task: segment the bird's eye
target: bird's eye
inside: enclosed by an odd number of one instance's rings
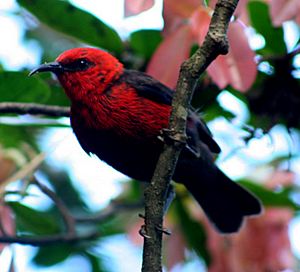
[[[78,69],[76,70],[82,71],[87,69],[88,67],[89,69],[90,63],[87,59],[79,59],[77,60],[76,60],[74,64],[75,64],[74,66]]]
[[[86,59],[82,58],[83,59],[78,59],[69,63],[64,65],[65,70],[68,71],[83,71],[88,69],[92,64],[91,62]]]
[[[80,68],[80,70],[84,70],[89,67],[89,63],[90,64],[86,59],[81,59],[77,61],[78,68]]]

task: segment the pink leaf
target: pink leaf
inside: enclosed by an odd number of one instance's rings
[[[183,61],[189,57],[190,50],[193,42],[193,38],[191,28],[189,25],[183,25],[174,32],[165,38],[153,55],[147,68],[147,73],[160,81],[171,88],[174,88],[176,84],[179,72],[180,66]]]
[[[172,14],[178,16],[182,18],[186,18],[190,17],[194,10],[200,6],[200,1],[198,0],[187,0],[183,1],[181,0],[164,0],[164,10],[168,10],[172,12]]]
[[[140,246],[143,244],[143,240],[142,236],[139,233],[140,230],[142,225],[144,224],[144,220],[140,218],[137,218],[139,219],[135,222],[131,224],[127,227],[127,233],[129,240],[135,245]]]
[[[179,263],[182,263],[185,259],[185,257],[186,243],[182,234],[179,229],[175,227],[172,231],[172,235],[167,238],[166,245],[166,265],[168,269],[168,271],[172,271],[172,268]]]
[[[206,219],[204,220],[208,238],[207,243],[209,251],[213,260],[208,269],[209,272],[213,272],[228,271],[232,272],[249,271],[282,271],[293,267],[295,262],[292,252],[288,232],[288,226],[293,216],[293,210],[283,207],[270,207],[265,209],[264,213],[258,217],[248,218],[238,233],[225,237],[217,232],[211,226]]]
[[[250,0],[239,0],[239,2],[236,9],[234,13],[235,18],[236,17],[244,23],[244,24],[249,25],[249,21],[248,14],[247,5],[249,1]],[[214,9],[216,4],[217,0],[210,0],[209,2],[209,6],[213,9]],[[267,1],[269,0],[264,0]]]
[[[208,30],[211,17],[209,14],[209,10],[208,9],[203,7],[199,7],[199,8],[195,10],[190,19],[191,26],[193,33],[193,34],[199,45],[201,45],[203,41]]]
[[[272,0],[270,4],[270,10],[272,21],[275,27],[276,26],[281,26],[283,22],[287,21],[288,20],[296,19],[296,22],[299,18],[300,8],[300,1],[298,0]]]
[[[244,27],[238,22],[234,22],[230,24],[228,33],[228,37],[230,46],[229,53],[224,56],[219,56],[207,69],[208,73],[216,84],[221,88],[227,87],[225,86],[229,84],[236,89],[243,92],[247,91],[251,86],[255,80],[257,73],[256,64],[254,59],[255,55],[251,49],[249,45],[247,37],[244,31]]]
[[[127,17],[136,15],[151,8],[154,4],[154,0],[125,0],[124,5],[124,16]]]
[[[295,181],[296,175],[294,172],[288,171],[283,171],[277,170],[276,172],[275,170],[265,184],[266,187],[273,189],[275,189],[282,186],[287,187],[293,185]]]
[[[195,10],[199,7],[200,7],[200,3],[199,0],[188,0],[184,1],[180,0],[164,0],[163,5],[163,9],[164,27],[163,32],[166,36],[167,35],[173,32],[179,27],[183,24],[184,20],[190,17]]]
[[[9,207],[3,205],[3,203],[1,200],[0,205],[0,224],[5,232],[4,234],[2,230],[0,230],[0,236],[2,236],[6,234],[10,235],[14,235],[15,233],[15,226],[13,218],[12,213]],[[4,244],[0,244],[0,252],[3,250],[6,245]]]

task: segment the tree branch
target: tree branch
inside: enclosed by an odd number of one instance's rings
[[[19,103],[7,102],[4,102],[0,103],[0,113],[7,114],[24,114],[39,115],[43,115],[51,117],[69,117],[70,115],[70,108],[68,107],[56,106],[52,106],[40,104],[32,103]]]
[[[115,203],[113,200],[106,208],[95,214],[87,216],[76,216],[75,215],[74,220],[79,223],[94,222],[100,222],[105,220],[111,216],[117,213],[124,211],[132,210],[136,209],[140,209],[144,206],[144,202],[140,201],[132,203]]]
[[[208,66],[218,55],[228,53],[228,48],[227,31],[230,20],[239,0],[219,0],[216,5],[214,13],[212,17],[208,32],[202,45],[191,58],[187,60],[182,64],[174,98],[172,104],[172,112],[170,118],[168,133],[170,138],[174,140],[170,145],[170,141],[166,141],[162,152],[160,156],[152,179],[150,184],[145,191],[145,226],[143,226],[144,234],[144,242],[142,272],[162,271],[162,240],[163,216],[166,193],[175,169],[178,158],[186,140],[186,122],[188,111],[196,82]]]
[[[72,243],[87,240],[93,240],[100,236],[99,230],[87,233],[83,234],[79,234],[67,235],[64,233],[55,235],[41,236],[36,236],[32,237],[26,236],[21,237],[15,236],[4,236],[0,237],[0,243],[16,243],[26,245],[38,246],[42,246],[51,245],[57,243]]]
[[[73,217],[68,209],[65,205],[63,201],[58,197],[56,193],[51,190],[46,186],[39,182],[37,178],[33,175],[33,184],[34,184],[46,195],[54,202],[61,215],[66,227],[66,236],[74,237],[72,236],[74,236],[76,232],[75,227],[75,221]]]
[[[99,230],[95,230],[85,233],[79,233],[76,230],[77,225],[84,223],[84,224],[89,223],[93,224],[105,221],[110,217],[122,211],[126,211],[140,208],[143,206],[143,202],[139,201],[135,203],[118,203],[113,201],[104,209],[97,213],[90,215],[81,217],[72,215],[68,208],[65,205],[62,200],[58,197],[56,193],[51,190],[46,186],[38,181],[38,180],[34,175],[32,184],[36,185],[43,193],[51,199],[59,211],[64,222],[66,230],[64,232],[57,234],[41,236],[16,236],[8,235],[2,230],[3,236],[0,236],[0,243],[15,243],[27,245],[40,246],[44,246],[53,244],[58,243],[72,243],[86,240],[90,240],[98,238],[100,234]]]

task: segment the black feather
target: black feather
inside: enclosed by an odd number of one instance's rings
[[[139,95],[155,102],[164,104],[171,105],[174,93],[174,91],[163,84],[157,80],[145,73],[133,70],[125,70],[123,74],[119,79],[120,82],[125,82],[133,87],[137,91]],[[193,150],[196,154],[198,152],[195,148],[195,143],[200,140],[206,144],[209,148],[211,152],[216,153],[220,153],[221,149],[212,137],[212,134],[209,129],[204,122],[199,117],[194,111],[190,110],[189,113],[187,123],[187,136],[189,137],[188,141],[189,148]]]

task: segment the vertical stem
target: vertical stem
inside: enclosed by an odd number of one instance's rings
[[[172,104],[172,111],[169,124],[169,137],[174,140],[171,144],[167,141],[160,156],[152,179],[150,184],[145,191],[145,224],[142,229],[144,240],[142,272],[158,272],[162,271],[162,234],[164,205],[167,189],[173,175],[179,155],[185,143],[186,136],[185,132],[187,115],[196,82],[200,76],[214,59],[221,54],[227,54],[228,50],[227,31],[230,20],[239,0],[219,0],[216,5],[214,13],[212,17],[208,32],[205,38],[203,45],[197,50],[193,56],[182,64]]]

